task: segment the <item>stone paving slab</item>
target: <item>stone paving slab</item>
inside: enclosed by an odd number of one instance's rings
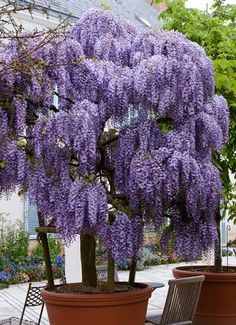
[[[6,289],[0,290],[0,321],[13,317],[20,318],[23,308],[28,288],[28,284],[26,282],[25,284],[13,285]],[[36,307],[26,307],[24,316],[24,320],[26,320],[37,323],[38,317],[41,309],[41,305]],[[44,309],[41,321],[41,325],[49,325],[48,317],[45,306]],[[34,283],[37,285],[42,285],[42,283]],[[47,282],[42,282],[45,283]],[[4,301],[4,306],[3,304]]]
[[[13,317],[0,321],[0,325],[19,325],[20,319],[15,317]],[[32,321],[23,320],[21,324],[22,325],[37,325],[37,323]]]

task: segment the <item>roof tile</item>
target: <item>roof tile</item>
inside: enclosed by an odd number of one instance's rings
[[[105,2],[111,5],[111,10],[117,15],[130,21],[136,25],[141,27],[145,27],[144,21],[147,21],[150,25],[155,26],[160,25],[157,18],[158,14],[155,8],[150,5],[144,0],[106,0]],[[83,0],[85,1],[77,0],[36,0],[36,4],[43,6],[43,7],[50,6],[52,15],[66,14],[70,13],[73,17],[78,18],[86,11],[92,8],[101,8],[101,0]],[[142,19],[138,18],[141,17]]]

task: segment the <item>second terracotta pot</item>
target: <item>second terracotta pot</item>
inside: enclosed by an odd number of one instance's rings
[[[175,278],[180,278],[190,276],[205,275],[205,280],[203,284],[194,320],[193,325],[236,325],[236,268],[234,267],[230,267],[231,270],[235,272],[223,272],[219,273],[209,272],[205,272],[206,266],[186,266],[173,269],[173,274]],[[191,271],[195,268],[197,268],[197,271]]]
[[[47,290],[42,290],[42,296],[43,300],[46,304],[50,323],[50,325],[75,325],[79,324],[90,325],[144,325],[148,300],[151,295],[151,288],[144,284],[138,283],[136,284],[137,290],[129,292],[109,294],[68,294],[52,292]]]

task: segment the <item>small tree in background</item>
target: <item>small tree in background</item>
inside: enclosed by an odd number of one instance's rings
[[[179,33],[153,30],[140,30],[127,22],[119,20],[107,11],[91,10],[83,16],[67,35],[64,41],[59,38],[53,40],[29,54],[29,59],[37,62],[37,71],[33,74],[23,71],[18,72],[12,69],[0,79],[1,108],[0,113],[1,124],[0,177],[1,193],[9,193],[17,187],[29,192],[29,197],[46,219],[54,221],[58,232],[69,242],[79,233],[81,237],[82,279],[84,285],[93,287],[97,285],[95,262],[95,236],[100,236],[106,248],[108,257],[108,291],[114,291],[114,263],[126,257],[132,258],[130,284],[134,284],[134,272],[138,251],[142,244],[143,224],[154,223],[157,232],[162,233],[162,244],[166,246],[171,238],[178,254],[193,259],[209,247],[217,237],[215,218],[221,195],[221,183],[218,169],[211,163],[213,151],[218,151],[227,140],[228,128],[228,111],[225,99],[214,94],[213,66],[202,48]],[[21,47],[11,40],[1,53],[1,62],[21,62]],[[107,123],[119,124],[119,128],[107,130]],[[25,47],[32,47],[32,40],[25,40]],[[162,228],[167,222],[169,227]]]

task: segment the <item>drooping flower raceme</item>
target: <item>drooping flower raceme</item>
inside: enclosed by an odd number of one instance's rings
[[[29,198],[48,220],[53,220],[59,231],[68,242],[78,233],[95,233],[101,238],[110,255],[117,261],[126,257],[135,258],[142,243],[144,223],[152,223],[161,235],[163,245],[172,239],[177,253],[186,257],[195,257],[210,246],[216,238],[215,213],[220,200],[221,184],[218,169],[211,163],[213,151],[220,150],[227,140],[229,119],[227,104],[223,97],[214,95],[213,68],[203,49],[177,32],[160,31],[153,29],[140,30],[130,24],[115,17],[109,11],[91,10],[82,16],[65,38],[61,36],[52,40],[43,46],[39,46],[40,40],[34,39],[26,41],[26,46],[36,49],[29,52],[29,61],[34,63],[35,69],[31,65],[23,71],[14,68],[18,59],[22,57],[22,48],[14,41],[8,42],[4,51],[0,50],[1,65],[0,70],[0,194],[9,193],[17,187],[28,192]],[[107,124],[113,125],[114,130],[107,130]]]

